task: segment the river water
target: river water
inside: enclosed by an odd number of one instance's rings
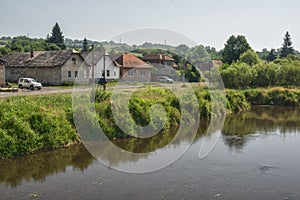
[[[169,166],[154,172],[143,174],[131,174],[117,171],[102,164],[98,161],[87,151],[83,145],[79,145],[64,149],[32,155],[24,158],[0,161],[0,199],[30,199],[34,198],[41,199],[300,199],[300,110],[293,108],[271,107],[256,107],[249,111],[227,117],[220,137],[215,147],[208,156],[203,159],[198,158],[199,148],[204,138],[209,136],[204,135],[200,129],[194,142],[181,158]],[[140,161],[124,157],[111,161],[112,165],[133,164]],[[114,142],[121,146],[134,146],[137,141],[123,140]],[[155,148],[156,143],[148,140],[144,147]],[[139,141],[138,146],[143,147],[143,143]],[[174,148],[180,148],[180,141]],[[168,136],[173,137],[171,132]],[[144,157],[140,159],[148,159]]]

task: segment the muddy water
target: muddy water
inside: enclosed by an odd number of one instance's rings
[[[256,107],[250,111],[227,117],[222,132],[221,136],[212,152],[204,159],[199,159],[198,155],[201,142],[207,136],[202,133],[206,129],[200,130],[193,144],[181,158],[171,165],[161,170],[145,174],[130,174],[119,172],[103,165],[98,161],[82,146],[74,146],[70,148],[34,155],[18,159],[0,161],[0,199],[30,199],[34,198],[41,199],[300,199],[300,110],[292,108],[264,107]],[[147,151],[143,146],[150,151],[161,147],[168,141],[168,137],[175,137],[171,131],[158,142],[154,142],[150,140],[141,141],[131,140],[116,141],[117,145],[126,147],[128,150]],[[112,165],[132,164],[140,161],[124,157],[111,161]],[[181,143],[179,141],[175,148],[180,148]],[[169,149],[170,153],[175,149]],[[141,160],[148,158],[144,156]]]

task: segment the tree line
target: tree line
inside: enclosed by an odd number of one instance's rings
[[[223,61],[225,64],[219,69],[226,88],[244,89],[248,88],[281,86],[286,87],[300,87],[300,60],[299,56],[296,56],[296,52],[293,47],[290,34],[286,31],[281,49],[277,53],[274,49],[269,52],[265,60],[261,59],[258,55],[250,46],[244,36],[231,36],[227,41],[223,53]]]
[[[2,42],[1,44],[6,46],[0,48],[0,57],[1,57],[6,54],[12,52],[28,52],[32,50],[36,51],[57,50],[61,50],[66,49],[66,46],[63,34],[58,23],[55,23],[55,24],[52,29],[51,35],[50,36],[49,33],[45,39],[41,38],[30,38],[26,36],[18,36],[13,38],[7,37],[2,37],[2,39],[8,41],[6,42]]]

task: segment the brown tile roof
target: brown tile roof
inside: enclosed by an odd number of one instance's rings
[[[79,53],[73,50],[62,50],[58,51],[56,50],[54,51],[36,51],[35,50],[34,55],[31,59],[31,52],[19,53],[14,53],[8,54],[3,57],[8,63],[7,67],[8,66],[25,67],[34,67],[36,66],[43,67],[62,66],[70,57],[73,53]]]
[[[141,59],[146,60],[150,60],[148,61],[155,60],[164,60],[171,61],[175,61],[174,59],[166,55],[160,54],[147,54]]]
[[[122,67],[127,68],[153,68],[150,65],[133,55],[134,54],[124,53],[126,54],[116,55],[111,55],[111,58],[121,65]]]

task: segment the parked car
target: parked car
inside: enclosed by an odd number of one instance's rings
[[[18,87],[22,89],[25,88],[32,90],[34,90],[36,87],[39,91],[42,87],[42,84],[31,78],[20,78],[18,81]]]
[[[159,76],[158,79],[159,82],[168,83],[173,83],[174,81],[174,80],[166,76]]]

